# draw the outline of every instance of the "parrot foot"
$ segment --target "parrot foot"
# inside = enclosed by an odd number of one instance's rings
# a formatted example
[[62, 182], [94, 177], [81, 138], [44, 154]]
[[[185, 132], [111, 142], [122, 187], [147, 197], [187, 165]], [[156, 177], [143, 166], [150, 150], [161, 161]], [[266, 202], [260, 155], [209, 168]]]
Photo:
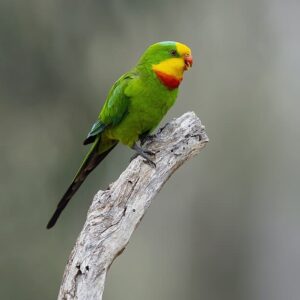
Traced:
[[139, 139], [140, 139], [140, 143], [141, 145], [146, 144], [144, 143], [148, 141], [151, 142], [156, 138], [156, 134], [150, 135], [152, 134], [144, 134], [142, 135], [141, 135]]
[[155, 153], [149, 150], [145, 150], [139, 146], [135, 143], [132, 148], [132, 149], [136, 151], [136, 154], [130, 159], [132, 160], [138, 156], [139, 155], [143, 157], [146, 161], [145, 162], [151, 166], [155, 168], [156, 168], [156, 164], [150, 159], [149, 155], [154, 157]]

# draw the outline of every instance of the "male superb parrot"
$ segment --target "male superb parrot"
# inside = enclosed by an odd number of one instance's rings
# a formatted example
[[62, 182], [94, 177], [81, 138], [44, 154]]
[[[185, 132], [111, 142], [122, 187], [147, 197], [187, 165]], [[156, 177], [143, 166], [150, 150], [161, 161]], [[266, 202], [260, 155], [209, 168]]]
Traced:
[[176, 100], [178, 92], [178, 88], [183, 78], [183, 73], [191, 67], [193, 62], [190, 48], [182, 43], [170, 41], [165, 41], [151, 45], [143, 54], [135, 67], [130, 71], [126, 73], [117, 80], [112, 87], [97, 120], [92, 127], [87, 137], [83, 143], [85, 145], [93, 143], [90, 150], [84, 160], [73, 181], [63, 196], [47, 226], [48, 229], [54, 226], [62, 211], [88, 175], [106, 156], [119, 142], [133, 149], [150, 163], [155, 166], [148, 155], [154, 155], [149, 151], [144, 150], [137, 145], [137, 141], [143, 138], [153, 131]]

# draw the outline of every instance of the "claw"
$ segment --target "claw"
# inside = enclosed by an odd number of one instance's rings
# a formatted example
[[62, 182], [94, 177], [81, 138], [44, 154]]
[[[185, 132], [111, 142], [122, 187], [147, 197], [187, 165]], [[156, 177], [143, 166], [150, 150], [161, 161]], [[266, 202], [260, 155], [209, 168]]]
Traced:
[[145, 154], [147, 154], [151, 156], [155, 156], [156, 153], [152, 151], [148, 150], [143, 150]]
[[156, 168], [156, 164], [151, 160], [148, 158], [146, 160], [146, 157], [144, 162], [150, 166], [154, 168]]
[[[148, 157], [146, 158], [145, 156], [141, 156], [144, 158], [144, 162], [154, 168], [156, 168], [156, 164], [149, 158]], [[130, 162], [139, 156], [141, 155], [139, 153], [135, 153], [130, 159]]]
[[154, 156], [155, 154], [155, 153], [149, 150], [145, 150], [140, 147], [135, 143], [132, 148], [132, 149], [136, 151], [136, 154], [130, 159], [132, 160], [138, 156], [138, 155], [142, 156], [145, 160], [145, 162], [149, 164], [151, 166], [155, 168], [156, 168], [156, 164], [152, 161], [148, 155]]

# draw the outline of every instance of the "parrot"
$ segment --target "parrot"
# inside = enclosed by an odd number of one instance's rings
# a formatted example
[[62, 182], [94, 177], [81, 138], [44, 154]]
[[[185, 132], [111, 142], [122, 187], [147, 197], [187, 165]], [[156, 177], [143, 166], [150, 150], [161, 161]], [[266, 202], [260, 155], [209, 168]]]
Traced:
[[191, 50], [188, 46], [182, 43], [173, 41], [163, 41], [151, 45], [147, 48], [138, 61], [137, 65], [128, 72], [122, 75], [113, 85], [109, 91], [105, 102], [96, 121], [92, 127], [83, 143], [85, 145], [92, 144], [71, 184], [59, 202], [53, 215], [47, 225], [47, 229], [52, 228], [55, 224], [60, 215], [70, 200], [90, 173], [108, 154], [119, 142], [124, 145], [129, 147], [134, 150], [150, 164], [155, 168], [155, 164], [150, 157], [156, 153], [143, 149], [138, 143], [151, 134], [174, 103], [177, 97], [179, 85], [182, 81], [184, 72], [192, 67], [193, 61]]

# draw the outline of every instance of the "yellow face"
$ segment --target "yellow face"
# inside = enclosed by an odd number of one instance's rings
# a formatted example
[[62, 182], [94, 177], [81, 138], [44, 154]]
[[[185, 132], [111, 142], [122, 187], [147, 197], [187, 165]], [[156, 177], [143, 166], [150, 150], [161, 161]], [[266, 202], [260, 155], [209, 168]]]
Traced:
[[187, 46], [181, 43], [177, 42], [176, 44], [176, 48], [177, 52], [176, 57], [172, 57], [163, 61], [158, 64], [153, 65], [152, 69], [155, 71], [161, 72], [167, 75], [169, 75], [178, 78], [176, 79], [181, 79], [183, 76], [183, 72], [191, 67], [193, 62], [192, 59], [191, 49]]
[[191, 49], [187, 46], [184, 44], [177, 42], [176, 45], [177, 51], [182, 57], [187, 56], [191, 56]]

